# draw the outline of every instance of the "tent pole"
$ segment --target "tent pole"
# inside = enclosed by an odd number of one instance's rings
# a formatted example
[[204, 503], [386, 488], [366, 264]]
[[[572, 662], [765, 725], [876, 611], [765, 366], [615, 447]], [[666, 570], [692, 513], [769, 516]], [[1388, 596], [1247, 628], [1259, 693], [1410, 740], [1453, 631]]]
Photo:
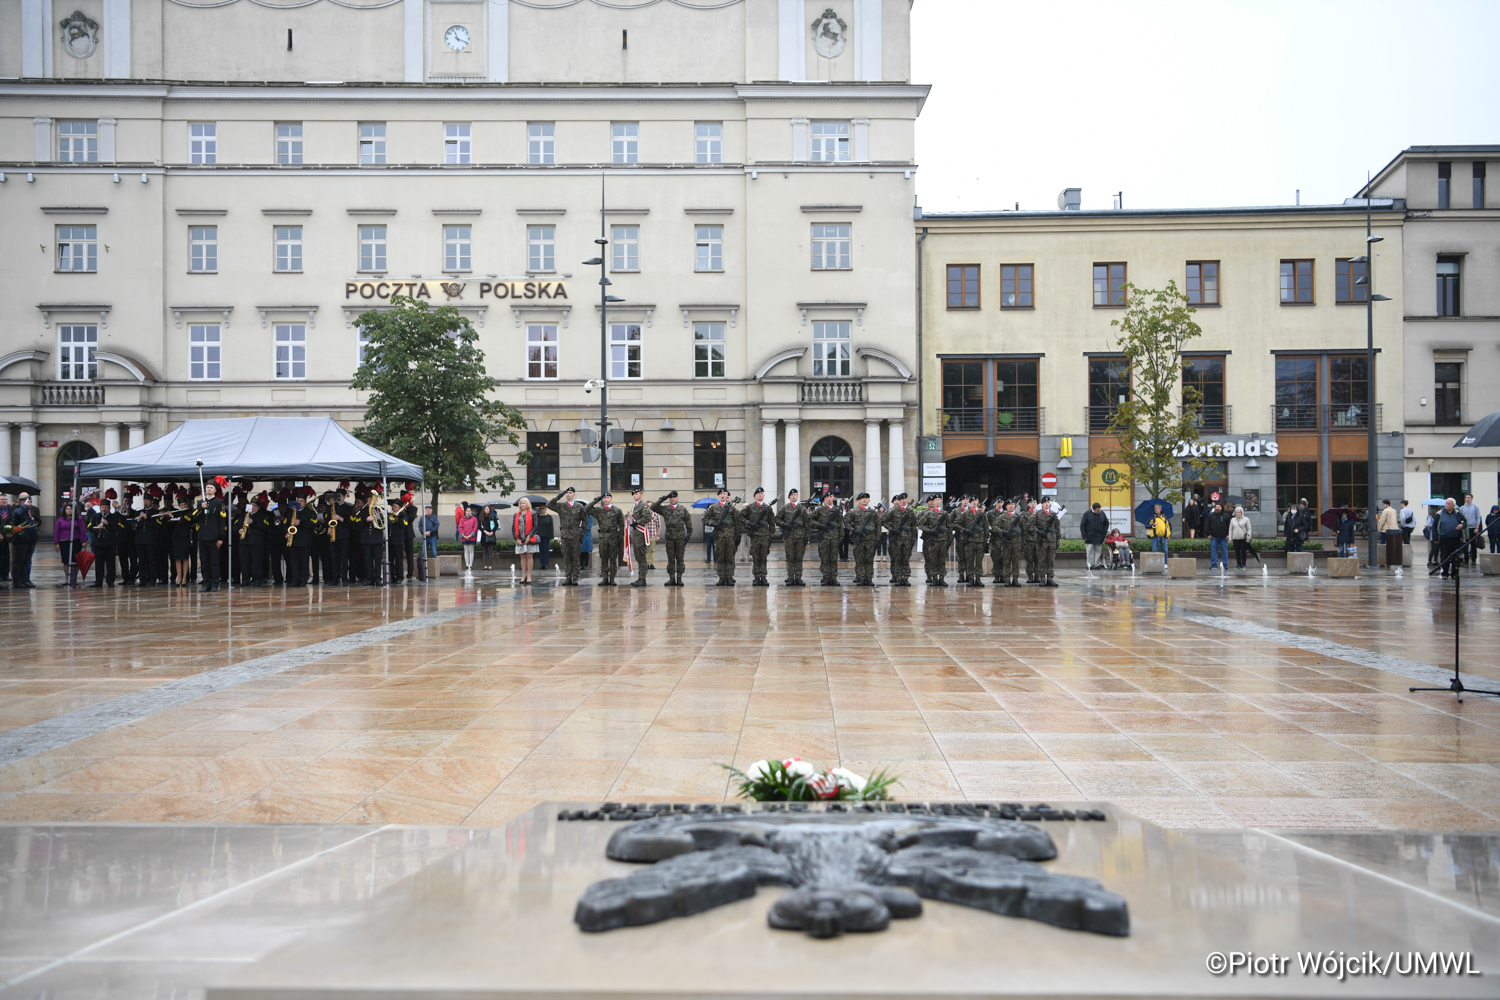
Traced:
[[389, 586], [390, 581], [389, 570], [389, 537], [390, 527], [389, 523], [388, 486], [385, 467], [382, 460], [381, 465], [382, 495], [381, 500], [386, 507], [386, 516], [383, 534], [383, 541], [381, 565], [381, 586]]
[[[74, 513], [74, 521], [76, 525], [76, 519], [82, 516], [82, 506], [79, 500], [78, 491], [79, 474], [78, 469], [78, 461], [75, 457], [73, 483], [71, 497]], [[74, 575], [72, 566], [76, 564], [76, 557], [80, 540], [72, 536], [71, 543], [71, 562], [69, 567], [65, 567], [65, 574], [69, 577]], [[73, 525], [70, 524], [70, 538], [73, 534]], [[83, 582], [80, 578], [78, 582], [80, 589]]]

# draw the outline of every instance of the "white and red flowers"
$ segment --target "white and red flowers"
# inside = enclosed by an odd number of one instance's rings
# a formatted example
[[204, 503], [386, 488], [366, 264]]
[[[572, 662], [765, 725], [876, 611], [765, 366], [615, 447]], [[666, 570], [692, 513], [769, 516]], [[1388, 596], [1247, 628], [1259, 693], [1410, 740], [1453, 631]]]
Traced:
[[798, 756], [779, 761], [769, 760], [756, 761], [743, 771], [725, 765], [740, 781], [740, 795], [758, 801], [875, 800], [889, 799], [888, 789], [897, 779], [883, 771], [867, 779], [845, 768], [832, 768], [822, 772]]

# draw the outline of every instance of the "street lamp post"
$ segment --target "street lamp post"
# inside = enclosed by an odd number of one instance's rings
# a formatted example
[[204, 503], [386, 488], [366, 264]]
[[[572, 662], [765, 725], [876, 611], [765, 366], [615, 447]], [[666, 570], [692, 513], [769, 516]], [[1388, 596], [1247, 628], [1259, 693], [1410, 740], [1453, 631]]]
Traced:
[[1373, 337], [1373, 306], [1376, 301], [1391, 301], [1388, 296], [1374, 294], [1371, 279], [1373, 275], [1373, 245], [1385, 239], [1372, 233], [1372, 197], [1368, 185], [1365, 191], [1367, 212], [1366, 255], [1350, 259], [1351, 272], [1354, 264], [1363, 263], [1366, 267], [1366, 276], [1356, 279], [1351, 275], [1354, 285], [1364, 284], [1366, 289], [1367, 319], [1367, 546], [1368, 567], [1375, 569], [1378, 565], [1376, 527], [1378, 464], [1377, 446], [1375, 356]]
[[607, 407], [608, 345], [607, 307], [610, 302], [622, 302], [623, 298], [607, 294], [610, 284], [604, 262], [609, 242], [605, 235], [606, 229], [605, 175], [601, 172], [601, 236], [593, 242], [599, 246], [599, 256], [584, 261], [584, 265], [598, 265], [600, 269], [600, 328], [601, 366], [599, 380], [591, 380], [586, 388], [597, 386], [600, 392], [599, 449], [600, 475], [600, 496], [609, 490], [608, 477], [610, 458], [609, 424]]

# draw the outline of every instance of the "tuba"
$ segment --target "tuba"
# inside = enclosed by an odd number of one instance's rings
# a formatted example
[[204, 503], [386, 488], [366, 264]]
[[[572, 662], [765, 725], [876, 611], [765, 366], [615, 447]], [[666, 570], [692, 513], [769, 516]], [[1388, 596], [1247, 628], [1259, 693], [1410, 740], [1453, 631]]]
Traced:
[[370, 505], [369, 514], [370, 523], [375, 530], [383, 532], [386, 528], [387, 522], [387, 513], [383, 506], [380, 505], [378, 498], [372, 496], [369, 502]]

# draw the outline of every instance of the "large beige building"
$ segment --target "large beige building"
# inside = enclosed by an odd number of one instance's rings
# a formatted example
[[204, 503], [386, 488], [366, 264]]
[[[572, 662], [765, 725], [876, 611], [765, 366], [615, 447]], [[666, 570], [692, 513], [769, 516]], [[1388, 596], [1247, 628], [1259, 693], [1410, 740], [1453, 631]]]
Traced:
[[1453, 448], [1465, 430], [1487, 414], [1500, 410], [1500, 145], [1414, 146], [1398, 154], [1370, 183], [1375, 196], [1405, 200], [1403, 280], [1408, 293], [1402, 305], [1406, 379], [1403, 408], [1406, 433], [1405, 492], [1415, 502], [1432, 497], [1461, 497], [1470, 491], [1483, 512], [1500, 500], [1500, 449]]
[[[252, 414], [330, 414], [357, 426], [362, 402], [347, 385], [361, 352], [356, 316], [400, 292], [455, 306], [475, 323], [501, 398], [523, 409], [533, 461], [521, 484], [545, 492], [597, 484], [598, 469], [582, 467], [580, 427], [598, 416], [585, 380], [607, 378], [611, 416], [628, 433], [613, 485], [703, 492], [830, 485], [885, 496], [913, 485], [915, 377], [913, 125], [928, 89], [909, 82], [909, 0], [743, 0], [737, 3], [477, 2], [314, 3], [297, 7], [128, 0], [8, 0], [0, 19], [0, 218], [0, 470], [41, 480], [46, 514], [76, 459], [144, 443], [187, 419]], [[603, 177], [609, 287], [608, 372], [602, 372], [597, 270], [580, 262], [597, 255]]]
[[1341, 205], [1175, 210], [1077, 211], [1076, 189], [1068, 189], [1058, 211], [923, 214], [915, 221], [921, 245], [921, 454], [926, 479], [944, 475], [947, 491], [1010, 495], [1043, 490], [1047, 473], [1057, 477], [1057, 494], [1075, 518], [1095, 500], [1122, 516], [1146, 493], [1131, 498], [1109, 487], [1108, 468], [1096, 468], [1086, 483], [1089, 459], [1104, 452], [1111, 408], [1130, 392], [1129, 368], [1117, 351], [1111, 322], [1124, 313], [1126, 283], [1153, 290], [1173, 282], [1192, 299], [1203, 334], [1184, 351], [1184, 375], [1204, 393], [1203, 439], [1218, 450], [1216, 469], [1188, 485], [1193, 492], [1247, 497], [1257, 534], [1273, 531], [1275, 512], [1304, 497], [1321, 510], [1335, 504], [1364, 505], [1369, 499], [1368, 428], [1372, 418], [1378, 433], [1376, 499], [1401, 497], [1402, 275], [1403, 215], [1398, 201], [1376, 199], [1373, 207], [1373, 288], [1395, 301], [1375, 303], [1375, 400], [1367, 396], [1365, 264], [1350, 259], [1366, 255], [1366, 205], [1356, 199]]

